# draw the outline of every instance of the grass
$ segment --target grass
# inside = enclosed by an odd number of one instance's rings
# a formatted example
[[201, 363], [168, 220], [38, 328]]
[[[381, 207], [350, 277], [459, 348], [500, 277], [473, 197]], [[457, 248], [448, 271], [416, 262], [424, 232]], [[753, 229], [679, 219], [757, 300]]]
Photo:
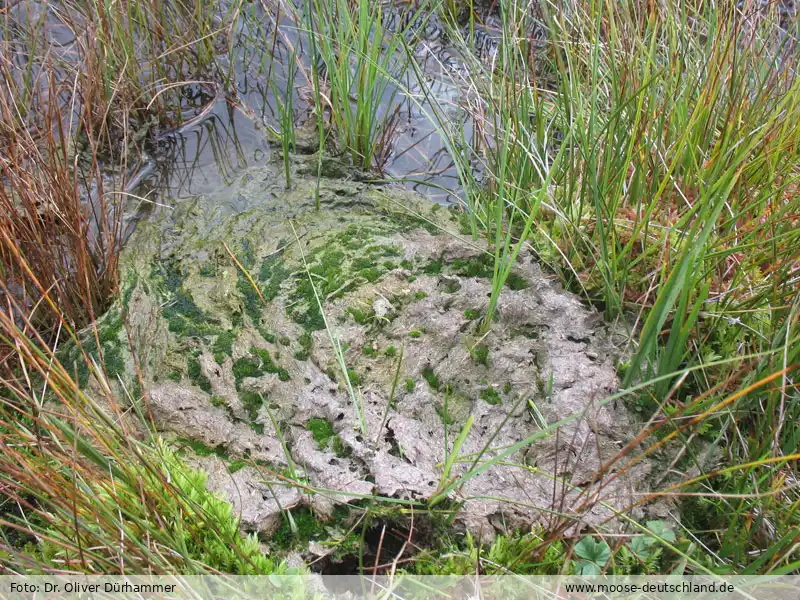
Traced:
[[283, 93], [280, 92], [278, 84], [271, 78], [269, 82], [273, 89], [273, 93], [276, 98], [279, 118], [279, 136], [281, 144], [286, 188], [291, 189], [290, 157], [290, 153], [294, 152], [296, 144], [295, 135], [295, 122], [293, 98], [294, 88], [296, 55], [293, 50], [288, 60], [289, 70]]
[[[328, 109], [339, 149], [348, 154], [353, 165], [366, 170], [383, 168], [391, 149], [390, 141], [397, 124], [397, 98], [399, 91], [394, 82], [404, 70], [404, 54], [400, 52], [405, 31], [389, 32], [385, 29], [383, 7], [381, 3], [307, 0], [303, 24], [309, 35], [313, 53], [318, 54], [325, 69], [324, 77], [314, 68], [315, 111], [320, 116]], [[405, 29], [411, 28], [414, 20], [413, 15]], [[326, 91], [323, 101], [320, 91], [323, 87]]]
[[[319, 138], [319, 166], [329, 140], [358, 169], [381, 172], [390, 160], [401, 100], [413, 104], [434, 123], [459, 176], [467, 232], [487, 244], [489, 260], [479, 273], [491, 278], [491, 295], [463, 313], [484, 334], [490, 332], [504, 295], [524, 286], [513, 271], [521, 256], [533, 254], [610, 321], [629, 325], [631, 358], [618, 367], [624, 389], [598, 403], [622, 402], [639, 415], [641, 431], [617, 458], [637, 460], [673, 443], [682, 448], [655, 491], [679, 502], [681, 531], [618, 514], [630, 527], [630, 537], [570, 536], [571, 518], [555, 514], [546, 530], [505, 537], [486, 549], [467, 539], [419, 553], [411, 567], [421, 573], [480, 572], [614, 573], [684, 571], [777, 574], [798, 571], [799, 497], [797, 491], [800, 340], [800, 83], [795, 74], [800, 59], [787, 36], [776, 35], [777, 14], [767, 9], [746, 14], [729, 3], [602, 4], [581, 0], [541, 4], [537, 12], [517, 0], [498, 3], [499, 43], [491, 64], [474, 55], [477, 12], [450, 1], [422, 7], [397, 31], [388, 29], [382, 3], [307, 0], [293, 17], [313, 56], [308, 69], [300, 45], [290, 51], [288, 86], [266, 81], [277, 100], [286, 187], [291, 187], [289, 156], [294, 149], [294, 65], [309, 82]], [[217, 15], [218, 3], [60, 3], [64, 28], [76, 39], [66, 54], [45, 29], [10, 8], [2, 12], [0, 126], [0, 363], [4, 387], [0, 395], [1, 484], [0, 563], [18, 570], [60, 567], [81, 571], [274, 573], [286, 568], [263, 554], [254, 538], [241, 538], [230, 506], [205, 490], [205, 481], [152, 434], [137, 438], [113, 417], [131, 407], [147, 433], [146, 389], [131, 381], [129, 397], [117, 397], [104, 385], [91, 397], [53, 351], [66, 341], [75, 345], [78, 368], [102, 380], [120, 374], [96, 321], [115, 297], [128, 174], [134, 172], [147, 143], [184, 122], [188, 87], [234, 94], [235, 72], [218, 47], [227, 40], [230, 59], [235, 21], [245, 5], [235, 2]], [[436, 11], [442, 14], [449, 42], [466, 66], [453, 80], [461, 87], [459, 110], [470, 116], [471, 129], [452, 124], [448, 107], [434, 96], [414, 48], [413, 30]], [[499, 452], [459, 455], [473, 417], [462, 428], [446, 458], [433, 502], [415, 509], [435, 513], [469, 480], [578, 416], [547, 424], [531, 399], [523, 398], [538, 426], [531, 437]], [[313, 299], [365, 436], [359, 381], [325, 316], [324, 303], [306, 266]], [[268, 373], [290, 378], [264, 349], [233, 361], [236, 380]], [[250, 274], [228, 249], [254, 305], [267, 302]], [[319, 419], [307, 424], [320, 445], [330, 442], [333, 426]], [[217, 336], [214, 351], [219, 363], [232, 353], [235, 334]], [[389, 345], [382, 354], [396, 362], [390, 402], [394, 399], [404, 352]], [[431, 389], [447, 388], [429, 365], [420, 373]], [[500, 407], [500, 393], [489, 385], [476, 399]], [[188, 373], [202, 389], [211, 389], [194, 359]], [[485, 346], [474, 347], [471, 360], [486, 365], [491, 359]], [[308, 360], [313, 338], [305, 331], [299, 356]], [[247, 411], [254, 419], [265, 401], [253, 395]], [[87, 325], [95, 342], [82, 344], [76, 331]], [[119, 168], [113, 183], [102, 173], [109, 164]], [[424, 343], [423, 331], [409, 330], [412, 344]], [[434, 261], [423, 272], [437, 276], [444, 265]], [[681, 478], [667, 476], [681, 468], [697, 474]], [[415, 391], [414, 379], [404, 379], [407, 395]], [[404, 75], [417, 79], [414, 95]], [[388, 407], [375, 437], [383, 435]]]
[[[3, 9], [0, 37], [3, 52], [0, 75], [5, 83], [0, 91], [0, 144], [2, 151], [0, 198], [0, 238], [4, 280], [19, 286], [18, 296], [34, 304], [53, 300], [70, 322], [80, 327], [101, 316], [116, 285], [118, 252], [123, 231], [121, 221], [128, 177], [142, 167], [144, 147], [158, 135], [181, 125], [187, 108], [186, 89], [214, 85], [197, 79], [197, 75], [213, 69], [211, 43], [227, 34], [227, 28], [212, 30], [212, 13], [201, 3], [188, 13], [168, 3], [114, 3], [65, 1], [52, 16], [59, 22], [51, 27], [33, 19], [25, 1]], [[114, 177], [103, 174], [103, 165], [109, 163], [118, 167]], [[65, 46], [53, 33], [57, 31], [74, 40]], [[234, 2], [228, 17], [237, 10]], [[48, 317], [51, 311], [37, 311]]]
[[[1, 456], [3, 496], [0, 505], [0, 566], [31, 572], [53, 569], [100, 573], [139, 572], [143, 569], [164, 573], [210, 573], [220, 569], [233, 573], [256, 575], [288, 572], [286, 566], [264, 555], [255, 536], [242, 537], [232, 506], [206, 490], [206, 475], [188, 467], [162, 440], [145, 434], [145, 441], [138, 441], [129, 429], [135, 422], [123, 420], [108, 399], [86, 395], [46, 347], [24, 335], [3, 312], [0, 317], [4, 342], [13, 334], [29, 377], [39, 382], [48, 381], [39, 394], [33, 393], [24, 380], [6, 370], [0, 409], [0, 439], [5, 449]], [[142, 431], [148, 431], [146, 418], [140, 413]], [[142, 408], [137, 397], [133, 405]]]
[[[543, 92], [525, 35], [527, 15], [516, 2], [505, 3], [497, 71], [467, 80], [478, 99], [469, 107], [483, 132], [469, 157], [480, 159], [489, 177], [485, 187], [462, 175], [474, 231], [485, 231], [495, 254], [494, 288], [483, 326], [488, 328], [505, 272], [523, 245], [546, 259], [571, 287], [602, 307], [610, 320], [632, 313], [638, 315], [633, 356], [622, 370], [626, 387], [652, 380], [630, 402], [649, 418], [667, 419], [682, 440], [710, 439], [729, 465], [744, 465], [727, 482], [713, 476], [685, 491], [711, 496], [704, 504], [704, 542], [721, 551], [724, 562], [744, 570], [791, 564], [796, 498], [791, 492], [782, 502], [760, 502], [761, 483], [787, 476], [796, 438], [785, 429], [798, 407], [793, 374], [798, 357], [796, 217], [798, 164], [796, 115], [798, 84], [788, 71], [797, 58], [788, 56], [766, 17], [748, 21], [736, 9], [703, 6], [696, 11], [671, 3], [649, 13], [574, 1], [568, 14], [548, 5], [547, 22], [555, 86]], [[759, 543], [755, 521], [784, 532]], [[728, 510], [734, 514], [734, 526], [723, 525]], [[762, 383], [775, 378], [782, 383], [765, 390]], [[734, 494], [738, 499], [721, 500], [716, 494]], [[775, 69], [775, 56], [782, 56], [782, 68]], [[474, 73], [486, 73], [486, 68], [475, 64]], [[749, 438], [760, 443], [734, 443]]]

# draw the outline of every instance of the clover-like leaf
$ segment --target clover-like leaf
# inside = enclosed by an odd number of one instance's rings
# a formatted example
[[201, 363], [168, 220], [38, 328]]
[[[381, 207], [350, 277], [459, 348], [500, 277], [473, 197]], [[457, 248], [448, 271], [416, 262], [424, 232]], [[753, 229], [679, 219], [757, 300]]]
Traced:
[[647, 559], [650, 555], [650, 548], [655, 541], [654, 539], [647, 536], [638, 536], [633, 538], [629, 544], [630, 551], [643, 560]]
[[585, 561], [596, 564], [601, 569], [605, 566], [611, 556], [611, 552], [610, 548], [606, 542], [602, 540], [597, 540], [590, 536], [586, 536], [577, 543], [574, 549], [576, 555]]
[[646, 522], [646, 525], [653, 537], [656, 537], [670, 543], [676, 541], [676, 536], [674, 532], [667, 527], [666, 523], [662, 520], [652, 520]]
[[575, 562], [577, 574], [581, 575], [590, 576], [600, 575], [602, 571], [600, 567], [596, 563], [583, 560]]

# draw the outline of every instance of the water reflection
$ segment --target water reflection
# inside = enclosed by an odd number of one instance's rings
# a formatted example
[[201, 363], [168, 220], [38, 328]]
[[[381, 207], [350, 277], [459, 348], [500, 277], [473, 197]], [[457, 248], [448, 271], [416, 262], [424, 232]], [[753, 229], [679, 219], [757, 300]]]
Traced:
[[[240, 15], [233, 44], [226, 54], [218, 57], [222, 72], [233, 73], [234, 84], [227, 97], [219, 99], [210, 114], [193, 128], [165, 136], [158, 141], [152, 157], [155, 167], [141, 181], [136, 194], [151, 197], [156, 193], [176, 199], [210, 192], [230, 184], [241, 170], [262, 163], [269, 158], [270, 148], [263, 127], [278, 129], [277, 104], [270, 79], [275, 82], [279, 93], [284, 95], [290, 68], [296, 70], [295, 87], [291, 90], [296, 126], [313, 117], [313, 88], [310, 83], [311, 69], [307, 37], [292, 17], [279, 9], [269, 13], [260, 3], [252, 3], [249, 10]], [[390, 81], [382, 98], [382, 117], [392, 115], [396, 122], [382, 177], [388, 180], [397, 181], [439, 203], [448, 204], [458, 201], [459, 186], [457, 172], [432, 116], [443, 114], [447, 125], [469, 140], [474, 128], [469, 117], [459, 104], [462, 100], [461, 90], [450, 75], [459, 69], [458, 61], [442, 42], [440, 30], [428, 20], [414, 46], [417, 59], [423, 68], [426, 90], [422, 89], [412, 71], [407, 69]], [[288, 64], [293, 48], [297, 53], [296, 64]], [[386, 19], [390, 27], [394, 17]]]

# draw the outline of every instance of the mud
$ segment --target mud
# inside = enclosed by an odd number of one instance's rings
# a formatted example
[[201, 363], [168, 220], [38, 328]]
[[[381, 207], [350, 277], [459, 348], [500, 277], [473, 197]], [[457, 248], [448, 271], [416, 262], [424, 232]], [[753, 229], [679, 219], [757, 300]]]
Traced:
[[[145, 385], [143, 397], [163, 437], [214, 449], [214, 454], [189, 459], [210, 473], [209, 484], [235, 504], [244, 528], [269, 534], [279, 524], [281, 511], [306, 503], [322, 518], [337, 504], [373, 496], [404, 498], [424, 504], [449, 485], [446, 506], [461, 505], [454, 522], [484, 540], [497, 533], [567, 517], [577, 529], [611, 520], [615, 511], [635, 503], [645, 488], [650, 466], [645, 460], [626, 470], [614, 459], [636, 430], [624, 407], [604, 401], [618, 386], [613, 362], [618, 354], [600, 317], [539, 268], [533, 256], [523, 253], [502, 295], [497, 316], [485, 335], [480, 328], [491, 290], [492, 259], [484, 244], [461, 232], [457, 213], [427, 204], [411, 192], [344, 179], [306, 179], [303, 160], [295, 163], [292, 189], [286, 190], [279, 164], [250, 168], [229, 190], [186, 201], [139, 226], [122, 257], [123, 301]], [[448, 474], [443, 471], [462, 430], [466, 435]], [[133, 378], [132, 355], [128, 352], [120, 381]], [[244, 460], [248, 465], [231, 473], [230, 463]]]

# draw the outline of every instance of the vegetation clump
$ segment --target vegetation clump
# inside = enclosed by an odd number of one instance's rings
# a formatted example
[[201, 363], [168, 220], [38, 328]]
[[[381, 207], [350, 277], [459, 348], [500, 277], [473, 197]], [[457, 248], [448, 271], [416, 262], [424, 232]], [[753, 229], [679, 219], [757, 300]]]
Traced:
[[327, 420], [319, 418], [312, 418], [307, 421], [306, 424], [307, 429], [312, 433], [314, 439], [320, 448], [324, 448], [335, 434], [332, 424]]
[[488, 361], [489, 349], [484, 345], [480, 345], [473, 347], [470, 353], [472, 358], [476, 363], [488, 366]]
[[188, 359], [187, 368], [187, 373], [191, 381], [206, 393], [211, 394], [212, 390], [211, 382], [202, 372], [200, 364], [197, 358], [192, 357]]
[[480, 392], [479, 397], [491, 405], [496, 405], [501, 404], [502, 401], [499, 394], [495, 389], [491, 387], [487, 387]]
[[281, 381], [289, 381], [291, 377], [288, 371], [275, 363], [267, 350], [261, 348], [253, 347], [250, 350], [250, 356], [243, 357], [236, 360], [233, 365], [233, 371], [237, 385], [241, 384], [243, 379], [249, 377], [260, 377], [266, 374], [277, 374]]
[[432, 367], [428, 365], [423, 368], [422, 372], [422, 376], [431, 388], [438, 391], [441, 387], [441, 383], [438, 377], [435, 373]]
[[227, 331], [219, 334], [214, 342], [213, 348], [215, 361], [220, 365], [226, 359], [224, 358], [232, 355], [232, 348], [237, 336], [236, 332], [232, 331]]

